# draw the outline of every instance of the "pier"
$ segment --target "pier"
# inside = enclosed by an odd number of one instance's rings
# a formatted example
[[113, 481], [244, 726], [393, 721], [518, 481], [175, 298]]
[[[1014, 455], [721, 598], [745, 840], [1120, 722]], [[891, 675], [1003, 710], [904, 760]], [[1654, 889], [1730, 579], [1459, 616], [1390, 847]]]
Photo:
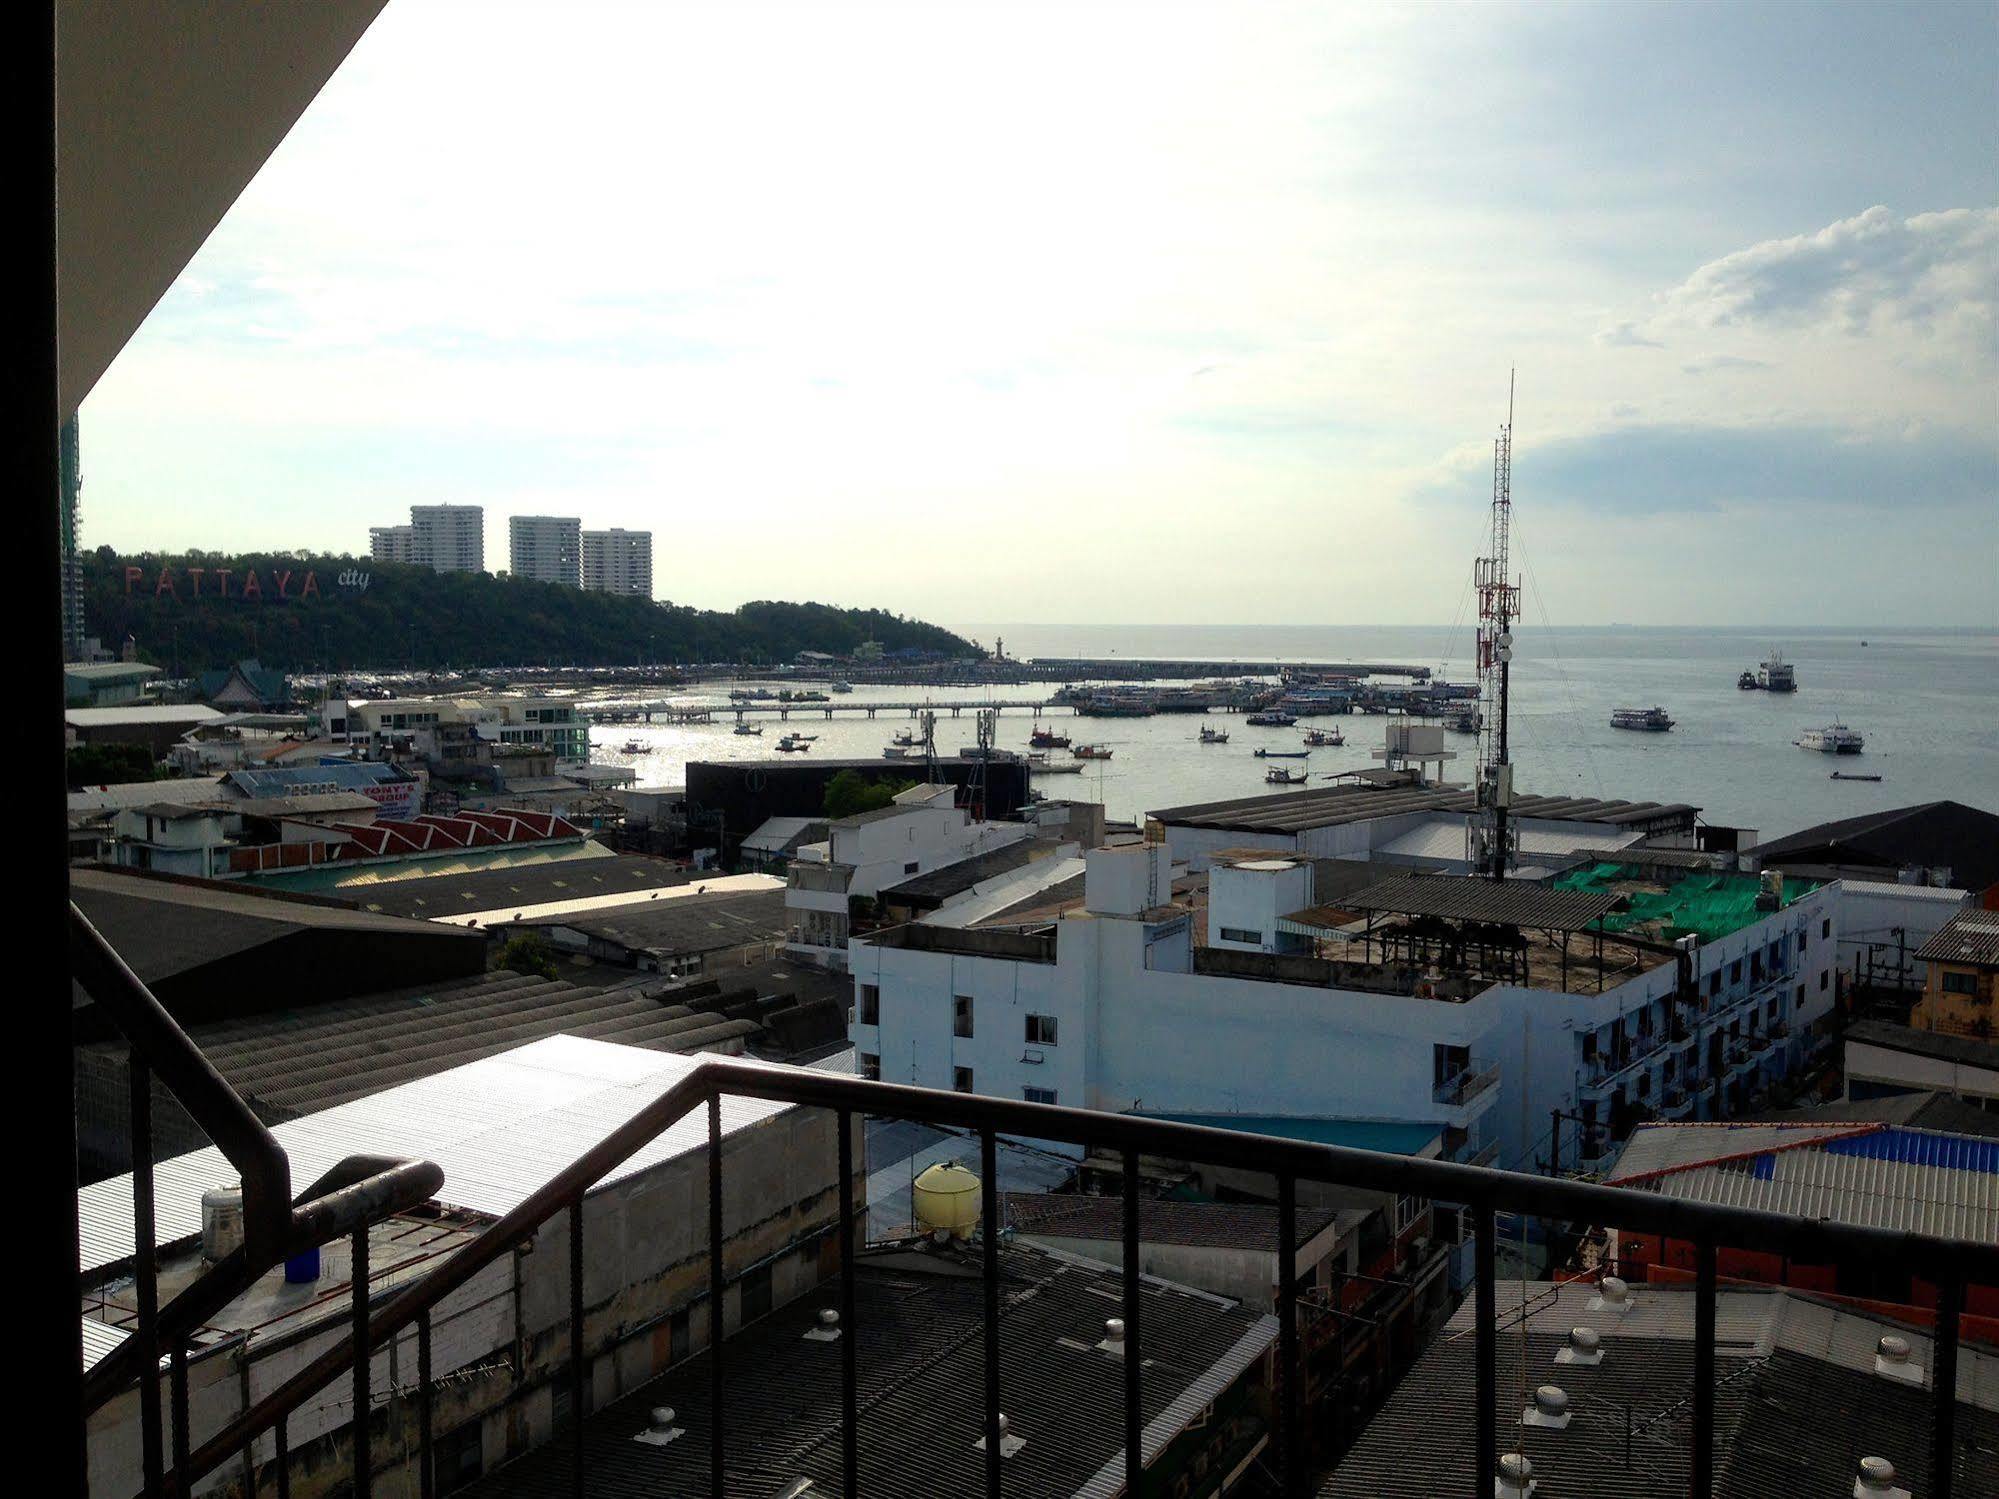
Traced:
[[663, 721], [675, 724], [704, 724], [732, 717], [737, 723], [756, 715], [788, 720], [794, 716], [821, 716], [828, 720], [840, 715], [869, 718], [902, 716], [914, 719], [924, 711], [955, 718], [989, 709], [997, 712], [1024, 711], [1051, 716], [1059, 712], [1074, 714], [1074, 707], [1041, 699], [934, 702], [907, 700], [884, 702], [809, 701], [803, 702], [768, 699], [714, 704], [689, 705], [660, 700], [647, 702], [611, 701], [578, 705], [578, 714], [608, 724], [629, 720], [632, 714], [646, 722]]

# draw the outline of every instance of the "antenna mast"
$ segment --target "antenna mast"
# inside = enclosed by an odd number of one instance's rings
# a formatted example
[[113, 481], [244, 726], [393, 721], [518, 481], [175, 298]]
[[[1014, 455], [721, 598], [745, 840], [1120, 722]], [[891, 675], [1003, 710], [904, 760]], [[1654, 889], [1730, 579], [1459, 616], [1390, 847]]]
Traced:
[[1474, 871], [1502, 880], [1517, 848], [1517, 829], [1511, 825], [1512, 780], [1508, 741], [1508, 706], [1513, 623], [1519, 614], [1520, 586], [1510, 570], [1510, 477], [1515, 378], [1510, 370], [1508, 416], [1495, 442], [1495, 451], [1489, 552], [1475, 563], [1475, 585], [1478, 596], [1479, 763], [1476, 790], [1477, 808], [1468, 830], [1468, 861]]

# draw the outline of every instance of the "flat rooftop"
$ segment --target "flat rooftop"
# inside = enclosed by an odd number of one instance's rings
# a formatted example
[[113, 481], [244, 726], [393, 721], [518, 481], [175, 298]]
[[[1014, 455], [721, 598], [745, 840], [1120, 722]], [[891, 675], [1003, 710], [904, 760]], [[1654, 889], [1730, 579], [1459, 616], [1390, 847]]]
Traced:
[[[1347, 781], [1281, 793], [1183, 805], [1147, 813], [1148, 817], [1165, 825], [1251, 833], [1294, 833], [1380, 818], [1427, 812], [1472, 812], [1477, 800], [1470, 790], [1444, 787], [1414, 788]], [[1573, 797], [1518, 795], [1512, 807], [1516, 818], [1589, 822], [1645, 830], [1661, 827], [1691, 826], [1698, 809], [1688, 804]]]

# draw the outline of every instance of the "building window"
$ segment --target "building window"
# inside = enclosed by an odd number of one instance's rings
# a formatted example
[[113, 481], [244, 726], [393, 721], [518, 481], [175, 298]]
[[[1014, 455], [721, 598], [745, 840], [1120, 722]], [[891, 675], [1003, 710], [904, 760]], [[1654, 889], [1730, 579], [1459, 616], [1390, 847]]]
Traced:
[[962, 1093], [971, 1093], [975, 1091], [973, 1068], [959, 1066], [953, 1068], [953, 1086], [955, 1091]]
[[859, 992], [858, 1011], [858, 1023], [871, 1026], [879, 1024], [879, 988], [875, 985], [862, 985]]
[[1806, 999], [1806, 990], [1804, 985], [1800, 984], [1796, 986], [1795, 996], [1796, 1006], [1801, 1011], [1805, 1005]]
[[1057, 1045], [1058, 1026], [1056, 1017], [1036, 1014], [1028, 1014], [1025, 1023], [1025, 1040], [1028, 1044], [1052, 1046]]
[[1807, 931], [1800, 930], [1798, 934], [1798, 950], [1801, 957], [1808, 951], [1809, 938]]
[[914, 875], [919, 872], [920, 865], [920, 861], [904, 863], [903, 870], [904, 875]]
[[1829, 939], [1830, 933], [1830, 922], [1829, 918], [1822, 919], [1821, 930], [1821, 935], [1823, 939]]
[[741, 1326], [770, 1313], [773, 1301], [772, 1266], [767, 1263], [745, 1272], [740, 1283], [740, 1296]]
[[880, 1068], [880, 1060], [879, 1055], [861, 1052], [857, 1058], [860, 1077], [869, 1080], [879, 1080], [881, 1075]]
[[1818, 987], [1822, 993], [1828, 988], [1829, 970], [1820, 972]]
[[1710, 975], [1708, 989], [1710, 997], [1718, 996], [1720, 992], [1722, 983], [1722, 975], [1718, 970]]
[[1052, 1105], [1058, 1102], [1057, 1090], [1033, 1087], [1027, 1087], [1023, 1089], [1024, 1100], [1031, 1103]]
[[1742, 963], [1739, 959], [1730, 964], [1729, 975], [1729, 983], [1732, 985], [1740, 982], [1742, 975]]
[[1944, 992], [1971, 996], [1977, 992], [1976, 977], [1973, 973], [1958, 971], [1944, 971], [1941, 975], [1941, 987]]
[[1261, 931], [1227, 927], [1221, 927], [1220, 932], [1221, 940], [1261, 946], [1262, 941]]
[[437, 1491], [441, 1496], [453, 1493], [480, 1477], [482, 1472], [482, 1422], [475, 1419], [435, 1439], [433, 1447], [434, 1473]]
[[954, 999], [954, 1036], [958, 1038], [970, 1038], [974, 1036], [973, 997], [958, 994]]

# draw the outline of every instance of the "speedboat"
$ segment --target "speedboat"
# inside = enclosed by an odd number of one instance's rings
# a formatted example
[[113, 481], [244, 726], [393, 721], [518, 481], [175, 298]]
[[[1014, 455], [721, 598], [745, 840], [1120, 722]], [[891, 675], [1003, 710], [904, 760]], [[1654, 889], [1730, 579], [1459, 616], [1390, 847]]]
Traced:
[[1656, 706], [1648, 708], [1620, 708], [1613, 711], [1609, 722], [1613, 728], [1654, 732], [1670, 731], [1674, 726], [1674, 721], [1662, 708]]
[[1862, 734], [1845, 725], [1835, 723], [1819, 729], [1806, 730], [1794, 743], [1799, 747], [1810, 751], [1832, 754], [1860, 754], [1865, 746]]

